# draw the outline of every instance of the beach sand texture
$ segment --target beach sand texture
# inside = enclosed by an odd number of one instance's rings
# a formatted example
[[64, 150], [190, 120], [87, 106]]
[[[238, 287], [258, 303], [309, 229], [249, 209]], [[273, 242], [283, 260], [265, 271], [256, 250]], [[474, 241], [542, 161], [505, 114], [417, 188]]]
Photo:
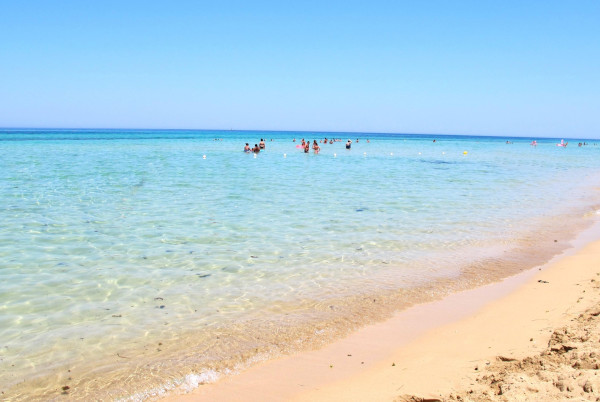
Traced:
[[600, 241], [594, 241], [573, 254], [560, 257], [541, 268], [512, 277], [502, 282], [452, 295], [441, 301], [413, 307], [397, 314], [391, 320], [367, 327], [342, 340], [317, 351], [308, 352], [266, 363], [217, 383], [202, 386], [192, 394], [173, 396], [167, 400], [322, 401], [387, 401], [458, 400], [484, 401], [541, 400], [596, 400], [600, 395], [600, 378], [597, 374], [600, 363]]

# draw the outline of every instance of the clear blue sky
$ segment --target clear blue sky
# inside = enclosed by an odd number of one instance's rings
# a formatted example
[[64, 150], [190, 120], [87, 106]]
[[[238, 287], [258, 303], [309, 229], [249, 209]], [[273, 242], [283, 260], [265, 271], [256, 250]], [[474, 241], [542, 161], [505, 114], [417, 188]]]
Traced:
[[473, 134], [600, 138], [600, 1], [305, 1], [299, 2], [269, 1], [18, 1], [0, 0], [0, 127], [81, 127], [305, 130]]

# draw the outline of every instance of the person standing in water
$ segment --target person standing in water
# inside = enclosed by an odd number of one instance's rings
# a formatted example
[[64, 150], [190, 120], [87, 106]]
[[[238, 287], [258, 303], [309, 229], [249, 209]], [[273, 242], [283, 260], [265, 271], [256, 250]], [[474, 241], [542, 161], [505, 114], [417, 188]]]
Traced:
[[246, 143], [244, 148], [244, 152], [248, 153], [249, 152], [251, 151], [251, 148], [250, 148], [248, 143]]
[[349, 141], [346, 143], [346, 149], [351, 149], [351, 145], [352, 141], [351, 140], [347, 140]]
[[258, 153], [260, 152], [260, 148], [259, 148], [258, 144], [255, 144], [255, 148], [254, 146], [253, 151], [254, 153]]
[[317, 143], [315, 139], [313, 142], [313, 149], [315, 154], [318, 154], [320, 150], [320, 146]]
[[265, 140], [261, 138], [259, 145], [260, 149], [263, 149], [264, 150], [266, 145], [264, 141]]

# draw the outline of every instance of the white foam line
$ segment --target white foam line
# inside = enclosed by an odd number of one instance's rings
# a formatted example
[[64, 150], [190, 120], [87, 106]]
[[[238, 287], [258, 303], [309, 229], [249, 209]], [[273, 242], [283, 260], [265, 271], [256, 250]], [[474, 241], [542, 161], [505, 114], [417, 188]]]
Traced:
[[220, 378], [221, 374], [214, 370], [209, 370], [198, 374], [191, 373], [187, 375], [181, 380], [177, 380], [171, 383], [166, 383], [161, 386], [142, 391], [124, 398], [116, 399], [119, 401], [129, 401], [134, 402], [143, 401], [151, 398], [162, 397], [166, 396], [168, 392], [176, 390], [184, 393], [188, 393], [197, 388], [201, 385], [206, 384], [214, 383]]

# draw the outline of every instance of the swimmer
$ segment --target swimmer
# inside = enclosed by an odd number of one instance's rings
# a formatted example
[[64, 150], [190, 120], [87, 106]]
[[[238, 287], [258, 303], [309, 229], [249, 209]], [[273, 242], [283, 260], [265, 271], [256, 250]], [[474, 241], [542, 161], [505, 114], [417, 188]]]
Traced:
[[304, 147], [304, 151], [305, 153], [309, 153], [310, 147], [310, 142], [306, 142]]
[[351, 149], [351, 145], [352, 141], [351, 140], [347, 140], [349, 141], [346, 143], [346, 149]]
[[251, 152], [251, 148], [250, 148], [248, 143], [246, 143], [244, 148], [244, 152], [247, 152], [245, 153]]
[[318, 154], [320, 150], [320, 148], [315, 139], [313, 142], [313, 149], [315, 154]]
[[255, 148], [254, 146], [253, 151], [254, 153], [258, 153], [260, 152], [260, 148], [259, 148], [258, 144], [255, 144]]
[[263, 149], [264, 150], [266, 145], [263, 139], [261, 138], [259, 145], [260, 149]]

